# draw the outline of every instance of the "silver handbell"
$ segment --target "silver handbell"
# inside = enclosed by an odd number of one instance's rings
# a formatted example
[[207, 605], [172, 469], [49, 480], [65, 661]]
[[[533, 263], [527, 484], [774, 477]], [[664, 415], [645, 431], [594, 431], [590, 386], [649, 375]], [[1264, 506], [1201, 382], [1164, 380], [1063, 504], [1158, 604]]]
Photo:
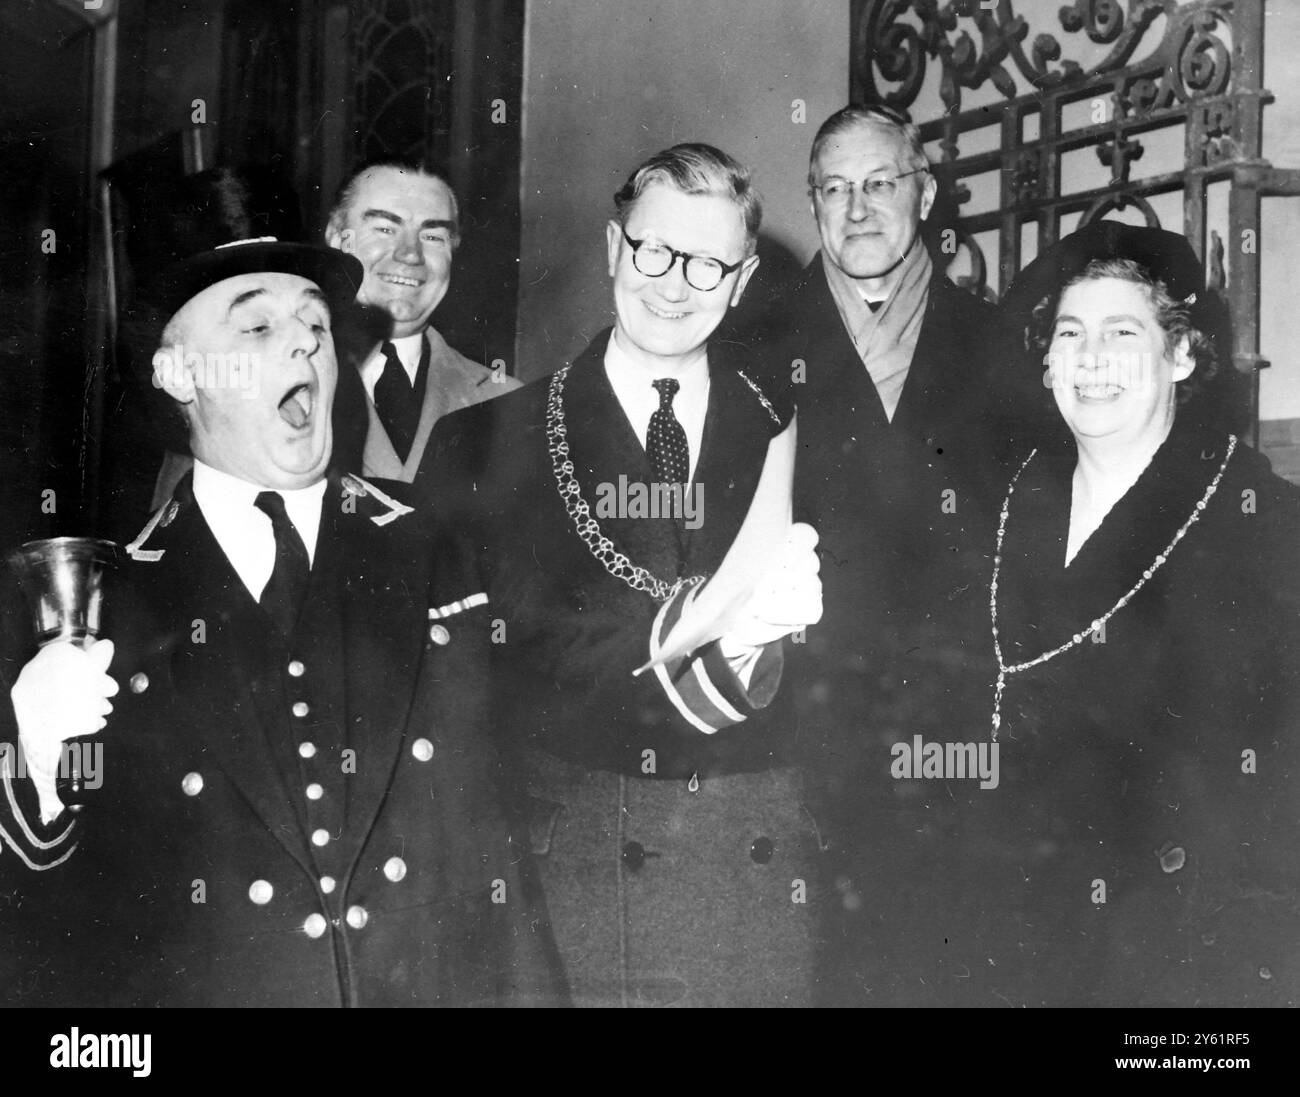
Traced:
[[[9, 555], [8, 562], [15, 573], [28, 605], [37, 644], [41, 647], [58, 642], [71, 642], [87, 650], [100, 635], [106, 573], [118, 563], [118, 546], [111, 541], [86, 537], [60, 537], [29, 542]], [[78, 749], [66, 749], [67, 779], [59, 781], [59, 789], [79, 798], [83, 790]], [[80, 806], [69, 803], [74, 811]]]

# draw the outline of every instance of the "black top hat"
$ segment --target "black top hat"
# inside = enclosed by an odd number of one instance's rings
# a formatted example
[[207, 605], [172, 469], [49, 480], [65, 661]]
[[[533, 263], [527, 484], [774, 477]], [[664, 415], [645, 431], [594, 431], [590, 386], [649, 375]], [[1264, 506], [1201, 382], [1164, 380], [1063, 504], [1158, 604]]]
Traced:
[[1035, 307], [1042, 299], [1056, 296], [1094, 260], [1127, 259], [1136, 263], [1155, 280], [1161, 281], [1172, 298], [1192, 304], [1204, 295], [1203, 267], [1186, 238], [1179, 234], [1156, 228], [1132, 225], [1112, 220], [1102, 220], [1090, 223], [1052, 246], [1021, 271], [1004, 297], [1004, 308], [1012, 319], [1028, 325]]
[[364, 275], [360, 262], [335, 250], [284, 240], [302, 232], [295, 195], [265, 168], [216, 168], [177, 180], [158, 200], [147, 219], [153, 223], [145, 253], [137, 256], [137, 291], [130, 313], [136, 324], [135, 339], [161, 338], [161, 327], [194, 295], [224, 279], [243, 274], [269, 272], [295, 274], [317, 283], [334, 312], [351, 306]]
[[129, 377], [154, 410], [157, 439], [168, 448], [184, 452], [188, 435], [170, 400], [152, 384], [152, 358], [161, 345], [165, 326], [185, 303], [206, 288], [237, 275], [268, 272], [294, 274], [314, 282], [324, 293], [334, 319], [336, 333], [355, 319], [355, 298], [365, 272], [357, 259], [331, 248], [278, 239], [277, 232], [300, 232], [296, 196], [265, 169], [217, 168], [180, 179], [148, 198], [150, 229], [143, 247], [131, 248], [136, 269], [136, 291], [122, 318], [120, 350]]
[[270, 272], [294, 274], [314, 282], [323, 292], [332, 311], [343, 311], [354, 302], [363, 277], [363, 268], [358, 260], [335, 249], [280, 241], [271, 236], [248, 239], [235, 239], [172, 264], [148, 278], [141, 286], [139, 299], [163, 324], [188, 301], [203, 290], [226, 279], [244, 274]]

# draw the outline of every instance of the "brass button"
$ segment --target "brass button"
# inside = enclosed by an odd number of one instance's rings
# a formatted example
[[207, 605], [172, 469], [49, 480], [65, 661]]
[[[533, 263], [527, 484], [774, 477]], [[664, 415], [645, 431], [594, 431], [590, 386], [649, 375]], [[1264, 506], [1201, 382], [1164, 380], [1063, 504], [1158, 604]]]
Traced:
[[296, 678], [303, 676], [305, 669], [305, 665], [299, 660], [294, 659], [289, 662], [287, 669], [289, 675]]
[[204, 786], [204, 781], [202, 776], [197, 772], [190, 772], [185, 775], [182, 780], [182, 789], [185, 795], [193, 797], [198, 795], [202, 790]]
[[389, 859], [385, 864], [383, 870], [385, 875], [388, 880], [395, 883], [401, 881], [407, 873], [407, 866], [403, 859], [395, 856]]
[[291, 710], [293, 715], [298, 718], [302, 718], [307, 716], [310, 710], [309, 706], [306, 702], [298, 701], [293, 704]]
[[132, 692], [139, 695], [148, 689], [150, 682], [148, 675], [143, 672], [138, 672], [129, 679], [129, 687]]
[[318, 847], [322, 847], [329, 843], [330, 837], [329, 833], [325, 828], [320, 828], [312, 832], [311, 839], [312, 843]]
[[432, 742], [426, 738], [419, 738], [412, 745], [412, 754], [419, 761], [426, 762], [432, 759], [434, 752], [434, 748]]
[[448, 644], [450, 640], [450, 634], [446, 627], [436, 623], [430, 627], [429, 634], [430, 639], [435, 645], [444, 646]]
[[298, 751], [301, 757], [305, 759], [309, 759], [315, 756], [316, 752], [316, 748], [314, 744], [310, 742], [304, 742], [299, 745]]
[[358, 905], [354, 905], [348, 908], [345, 916], [348, 926], [353, 929], [359, 930], [365, 927], [368, 921], [369, 916], [364, 907]]
[[327, 894], [331, 894], [336, 889], [337, 883], [334, 877], [328, 875], [321, 877], [319, 882], [322, 893]]
[[303, 930], [309, 938], [317, 939], [324, 935], [328, 927], [328, 924], [324, 916], [318, 913], [312, 913], [305, 921], [303, 925]]
[[260, 879], [254, 881], [251, 885], [248, 893], [250, 900], [257, 905], [265, 905], [271, 901], [274, 891], [272, 884], [265, 880]]
[[324, 793], [323, 786], [317, 783], [312, 783], [307, 786], [305, 791], [308, 799], [314, 801], [322, 799]]

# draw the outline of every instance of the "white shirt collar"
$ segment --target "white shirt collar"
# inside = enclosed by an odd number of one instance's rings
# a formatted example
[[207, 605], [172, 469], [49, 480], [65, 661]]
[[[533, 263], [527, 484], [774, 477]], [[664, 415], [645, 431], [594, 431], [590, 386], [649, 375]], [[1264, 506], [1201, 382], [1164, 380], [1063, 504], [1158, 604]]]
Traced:
[[[214, 468], [196, 459], [193, 474], [194, 498], [219, 545], [254, 599], [259, 598], [274, 569], [275, 555], [274, 533], [269, 517], [255, 506], [255, 499], [264, 488]], [[286, 512], [306, 547], [310, 562], [314, 562], [323, 502], [327, 481], [323, 478], [307, 488], [279, 491], [285, 502]]]
[[[423, 349], [425, 335], [423, 331], [409, 336], [387, 340], [392, 343], [413, 387], [414, 386]], [[368, 396], [373, 403], [374, 390], [386, 364], [386, 359], [382, 350], [384, 341], [381, 341], [361, 367], [360, 374]]]
[[[649, 374], [645, 367], [635, 361], [620, 346], [612, 332], [604, 356], [605, 372], [616, 397], [643, 448], [645, 447], [650, 418], [659, 407], [660, 397], [652, 382], [662, 376]], [[684, 429], [689, 447], [690, 475], [694, 477], [704, 430], [710, 387], [710, 379], [707, 355], [681, 373], [674, 375], [681, 386], [673, 401], [673, 412]]]

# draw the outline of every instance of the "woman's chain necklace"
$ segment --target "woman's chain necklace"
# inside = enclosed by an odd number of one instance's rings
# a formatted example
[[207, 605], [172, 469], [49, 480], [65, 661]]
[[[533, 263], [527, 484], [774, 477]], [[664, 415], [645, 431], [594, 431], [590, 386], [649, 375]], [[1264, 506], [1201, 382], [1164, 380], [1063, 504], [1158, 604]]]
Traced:
[[1107, 621], [1126, 606], [1160, 568], [1204, 510], [1217, 489], [1237, 445], [1237, 436], [1229, 434], [1229, 443], [1226, 455], [1216, 474], [1187, 520], [1181, 526], [1167, 546], [1159, 553], [1134, 586], [1117, 601], [1105, 614], [1091, 622], [1087, 629], [1076, 634], [1067, 642], [1030, 660], [1010, 665], [1004, 662], [997, 623], [997, 593], [1002, 560], [1002, 551], [1011, 498], [1021, 475], [1037, 453], [1036, 448], [1030, 453], [1012, 479], [1001, 509], [990, 590], [990, 609], [993, 643], [999, 671], [996, 684], [992, 720], [992, 740], [996, 742], [1001, 720], [1000, 711], [1002, 697], [1008, 675], [1019, 673], [1044, 663], [1080, 644], [1087, 638], [1104, 628]]
[[635, 590], [647, 593], [658, 602], [667, 602], [684, 587], [702, 582], [705, 576], [683, 577], [670, 584], [633, 562], [616, 548], [614, 544], [601, 530], [581, 492], [570, 455], [562, 396], [565, 380], [570, 367], [566, 366], [552, 375], [548, 391], [546, 418], [548, 448], [558, 491], [578, 535], [592, 554], [608, 573]]

